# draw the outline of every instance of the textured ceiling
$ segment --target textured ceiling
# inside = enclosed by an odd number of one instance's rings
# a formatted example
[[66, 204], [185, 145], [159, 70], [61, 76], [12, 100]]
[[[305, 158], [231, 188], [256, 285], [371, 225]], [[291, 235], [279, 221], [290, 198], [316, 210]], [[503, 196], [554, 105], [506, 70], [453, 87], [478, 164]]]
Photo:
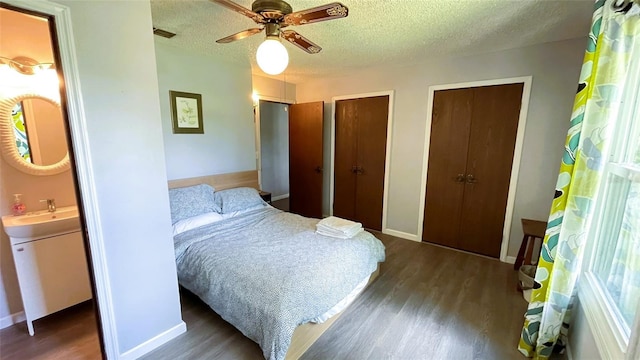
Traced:
[[[433, 57], [469, 55], [587, 36], [594, 1], [586, 0], [573, 1], [437, 0], [341, 0], [349, 9], [349, 17], [291, 28], [324, 48], [319, 54], [310, 55], [289, 44], [285, 44], [290, 56], [289, 66], [285, 72], [287, 81], [296, 83], [306, 78], [343, 74], [357, 69], [387, 65], [400, 66], [413, 65]], [[257, 26], [252, 20], [209, 1], [177, 0], [150, 0], [154, 26], [176, 33], [173, 39], [158, 39], [163, 43], [207, 55], [216, 54], [231, 62], [250, 63], [254, 74], [264, 75], [255, 62], [255, 51], [265, 36], [260, 34], [228, 44], [217, 44], [215, 40], [240, 31]], [[297, 11], [331, 2], [320, 0], [288, 0], [289, 4]], [[235, 0], [239, 4], [251, 9], [251, 0]]]

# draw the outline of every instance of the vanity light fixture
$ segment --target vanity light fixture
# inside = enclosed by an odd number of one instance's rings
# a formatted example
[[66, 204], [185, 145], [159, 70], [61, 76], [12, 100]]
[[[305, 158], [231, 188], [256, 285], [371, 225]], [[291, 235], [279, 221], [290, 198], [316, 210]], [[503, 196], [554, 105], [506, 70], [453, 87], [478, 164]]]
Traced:
[[5, 64], [17, 72], [24, 75], [32, 75], [36, 74], [41, 71], [49, 69], [54, 68], [54, 63], [41, 63], [29, 57], [19, 56], [12, 59], [10, 58], [0, 56], [0, 64]]

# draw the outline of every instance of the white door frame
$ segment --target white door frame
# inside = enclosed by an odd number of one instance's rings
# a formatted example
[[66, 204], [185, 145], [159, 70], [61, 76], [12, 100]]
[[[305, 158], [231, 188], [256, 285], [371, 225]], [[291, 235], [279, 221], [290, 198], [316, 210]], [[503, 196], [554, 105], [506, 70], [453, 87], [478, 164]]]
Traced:
[[[260, 100], [290, 105], [295, 104], [293, 100], [279, 98], [261, 95], [254, 92], [253, 97], [254, 105], [253, 103], [254, 113], [255, 135], [256, 153], [255, 151], [256, 159], [256, 167], [258, 174], [258, 180], [260, 189], [262, 189], [261, 155], [261, 133], [260, 126], [261, 128], [260, 117]], [[280, 199], [274, 198], [271, 200], [278, 200]]]
[[425, 143], [423, 153], [423, 167], [421, 183], [420, 203], [419, 214], [421, 214], [418, 221], [418, 237], [417, 241], [422, 241], [423, 231], [427, 177], [433, 105], [435, 91], [464, 88], [523, 83], [522, 101], [518, 123], [508, 194], [503, 231], [503, 236], [501, 245], [500, 260], [507, 263], [507, 254], [513, 214], [515, 202], [516, 188], [518, 180], [521, 158], [524, 140], [524, 136], [532, 83], [532, 76], [518, 77], [488, 80], [429, 86], [429, 94], [427, 120], [425, 130]]
[[9, 0], [2, 0], [8, 4], [20, 8], [54, 16], [60, 56], [63, 70], [69, 127], [73, 147], [75, 167], [82, 204], [92, 262], [89, 267], [94, 279], [94, 292], [97, 297], [98, 310], [100, 314], [101, 328], [104, 344], [104, 351], [108, 359], [116, 359], [120, 357], [116, 326], [105, 252], [102, 227], [99, 214], [99, 209], [90, 153], [86, 118], [83, 104], [81, 86], [74, 41], [70, 9], [66, 6], [47, 1]]
[[382, 224], [382, 232], [388, 235], [387, 220], [388, 188], [389, 183], [390, 165], [392, 140], [394, 99], [394, 89], [385, 91], [357, 94], [332, 97], [331, 130], [330, 128], [331, 138], [330, 171], [330, 189], [329, 214], [333, 215], [335, 176], [335, 139], [336, 101], [383, 96], [389, 96], [386, 143], [385, 166], [383, 197]]

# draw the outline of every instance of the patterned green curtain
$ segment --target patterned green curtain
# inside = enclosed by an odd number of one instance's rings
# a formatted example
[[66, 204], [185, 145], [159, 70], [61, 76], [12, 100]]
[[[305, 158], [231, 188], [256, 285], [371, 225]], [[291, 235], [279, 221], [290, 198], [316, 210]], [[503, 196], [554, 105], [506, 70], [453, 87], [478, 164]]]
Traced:
[[12, 116], [14, 133], [16, 141], [16, 146], [21, 157], [27, 162], [31, 162], [30, 147], [27, 135], [26, 127], [24, 118], [24, 114], [22, 106], [22, 101], [16, 104], [12, 110]]
[[592, 24], [567, 138], [546, 232], [535, 278], [536, 283], [527, 312], [518, 348], [520, 352], [529, 357], [548, 358], [560, 336], [565, 338], [576, 289], [575, 285], [580, 273], [586, 237], [592, 214], [592, 202], [597, 193], [602, 176], [602, 169], [610, 148], [609, 136], [618, 111], [634, 44], [640, 41], [640, 16], [630, 14], [637, 11], [637, 5], [627, 13], [613, 11], [610, 1], [598, 0], [595, 4]]

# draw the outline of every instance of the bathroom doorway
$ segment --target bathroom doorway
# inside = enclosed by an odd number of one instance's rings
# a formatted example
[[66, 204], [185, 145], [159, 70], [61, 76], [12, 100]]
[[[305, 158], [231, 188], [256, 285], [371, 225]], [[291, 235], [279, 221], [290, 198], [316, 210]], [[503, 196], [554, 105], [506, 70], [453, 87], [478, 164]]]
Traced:
[[289, 211], [289, 205], [289, 104], [285, 103], [265, 100], [259, 100], [256, 106], [256, 154], [260, 185], [262, 190], [271, 193], [272, 205], [282, 210]]
[[[0, 117], [2, 137], [12, 139], [4, 144], [0, 161], [0, 213], [3, 217], [0, 245], [0, 350], [4, 358], [34, 358], [38, 355], [51, 354], [61, 358], [77, 357], [98, 358], [104, 355], [90, 261], [87, 246], [86, 229], [71, 143], [60, 55], [53, 16], [0, 3]], [[66, 226], [53, 228], [47, 226], [25, 233], [16, 232], [11, 220], [38, 216], [43, 223], [54, 219]]]

